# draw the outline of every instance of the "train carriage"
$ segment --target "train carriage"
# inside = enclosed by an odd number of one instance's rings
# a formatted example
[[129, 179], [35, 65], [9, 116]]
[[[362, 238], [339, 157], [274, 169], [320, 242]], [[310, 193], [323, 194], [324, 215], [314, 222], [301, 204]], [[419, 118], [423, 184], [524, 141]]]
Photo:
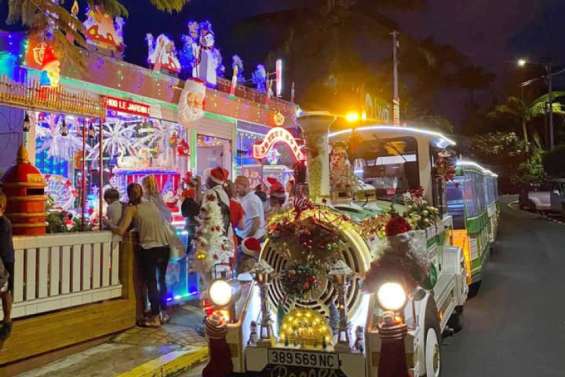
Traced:
[[454, 229], [453, 233], [454, 243], [464, 250], [465, 260], [469, 273], [467, 282], [471, 287], [471, 293], [476, 294], [482, 280], [481, 274], [494, 243], [498, 227], [498, 219], [499, 213], [497, 205], [497, 175], [473, 161], [457, 161], [456, 175], [453, 181], [448, 183], [447, 192], [448, 211], [453, 219]]
[[[384, 323], [391, 318], [400, 319], [407, 326], [402, 351], [406, 358], [402, 361], [411, 376], [439, 376], [441, 372], [441, 334], [461, 328], [460, 313], [467, 297], [466, 271], [463, 250], [451, 243], [452, 218], [447, 211], [446, 179], [438, 174], [444, 154], [455, 142], [437, 132], [405, 127], [365, 126], [354, 129], [331, 129], [336, 118], [326, 113], [308, 113], [301, 118], [308, 154], [308, 185], [311, 202], [298, 202], [290, 209], [271, 219], [267, 238], [254, 271], [254, 282], [216, 280], [210, 288], [210, 298], [220, 312], [228, 307], [226, 339], [235, 373], [255, 372], [265, 376], [319, 376], [376, 377], [386, 363]], [[375, 261], [381, 261], [393, 244], [414, 249], [415, 257], [426, 262], [426, 275], [415, 288], [393, 274], [378, 276], [379, 286], [368, 290], [369, 275], [374, 271]], [[388, 233], [391, 219], [410, 218], [414, 230], [393, 237]], [[423, 204], [417, 217], [413, 217], [414, 204], [405, 195], [410, 189], [418, 191], [434, 207]], [[347, 153], [352, 175], [347, 183], [340, 181], [343, 172], [335, 153]], [[387, 221], [385, 238], [381, 221]], [[343, 148], [346, 143], [355, 148]]]

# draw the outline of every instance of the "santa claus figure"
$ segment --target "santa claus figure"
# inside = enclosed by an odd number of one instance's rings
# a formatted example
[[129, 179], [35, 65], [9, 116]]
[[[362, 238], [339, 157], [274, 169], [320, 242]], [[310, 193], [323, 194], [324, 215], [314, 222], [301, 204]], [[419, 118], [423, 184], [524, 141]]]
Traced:
[[147, 58], [148, 62], [154, 71], [164, 71], [171, 74], [177, 74], [181, 71], [181, 66], [177, 56], [176, 48], [174, 42], [168, 38], [163, 34], [159, 35], [155, 41], [152, 34], [147, 34], [146, 38], [147, 40], [149, 53]]

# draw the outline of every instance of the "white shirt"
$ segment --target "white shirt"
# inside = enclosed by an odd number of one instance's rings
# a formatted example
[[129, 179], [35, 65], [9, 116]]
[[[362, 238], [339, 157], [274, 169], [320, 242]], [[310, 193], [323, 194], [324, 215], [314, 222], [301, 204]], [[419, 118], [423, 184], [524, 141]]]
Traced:
[[[109, 229], [113, 229], [118, 226], [118, 224], [122, 216], [123, 206], [122, 204], [118, 199], [107, 206], [106, 212], [106, 216], [108, 221], [108, 225]], [[122, 237], [118, 235], [114, 234], [113, 237], [113, 241], [121, 241]]]
[[[252, 237], [260, 240], [265, 234], [265, 218], [262, 200], [252, 191], [239, 199], [244, 211], [243, 224], [243, 229], [238, 231], [238, 235], [242, 238]], [[253, 219], [258, 218], [260, 219], [260, 224], [258, 230], [253, 234], [249, 234], [253, 225]]]
[[122, 216], [122, 204], [118, 199], [107, 206], [106, 217], [107, 215], [108, 221], [108, 222], [111, 228], [117, 226]]

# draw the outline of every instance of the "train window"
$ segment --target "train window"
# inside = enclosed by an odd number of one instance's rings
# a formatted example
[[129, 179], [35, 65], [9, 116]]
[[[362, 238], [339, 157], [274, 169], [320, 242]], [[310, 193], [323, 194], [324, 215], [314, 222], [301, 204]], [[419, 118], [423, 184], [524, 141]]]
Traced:
[[465, 229], [465, 207], [463, 191], [463, 185], [464, 177], [456, 177], [454, 180], [447, 183], [446, 191], [448, 212], [453, 218], [453, 223], [454, 229]]
[[378, 139], [362, 141], [356, 149], [355, 153], [352, 157], [354, 158], [354, 173], [365, 183], [371, 185], [376, 188], [377, 197], [382, 200], [393, 200], [398, 199], [400, 195], [410, 189], [419, 187], [419, 177], [417, 143], [416, 139], [409, 137], [401, 137], [403, 138]]

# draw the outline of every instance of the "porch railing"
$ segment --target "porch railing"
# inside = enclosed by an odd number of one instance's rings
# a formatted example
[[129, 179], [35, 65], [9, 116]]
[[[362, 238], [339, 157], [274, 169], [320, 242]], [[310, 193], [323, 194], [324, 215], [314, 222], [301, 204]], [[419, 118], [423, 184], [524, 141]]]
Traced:
[[85, 232], [47, 235], [35, 237], [14, 237], [15, 257], [13, 318], [21, 317], [122, 297], [122, 288], [119, 279], [119, 242], [112, 242], [112, 234], [108, 232]]

